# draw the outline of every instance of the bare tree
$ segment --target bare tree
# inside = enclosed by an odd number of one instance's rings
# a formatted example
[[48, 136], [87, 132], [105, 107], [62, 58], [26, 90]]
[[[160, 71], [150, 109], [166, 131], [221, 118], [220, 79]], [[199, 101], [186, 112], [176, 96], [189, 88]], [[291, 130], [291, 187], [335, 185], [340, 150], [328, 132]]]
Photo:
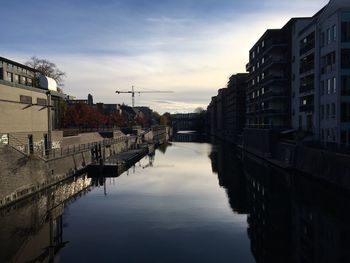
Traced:
[[55, 80], [56, 81], [59, 88], [59, 92], [62, 92], [62, 88], [64, 85], [64, 78], [66, 77], [66, 73], [62, 71], [53, 63], [46, 59], [41, 59], [34, 56], [24, 64], [35, 69], [41, 73], [42, 74]]

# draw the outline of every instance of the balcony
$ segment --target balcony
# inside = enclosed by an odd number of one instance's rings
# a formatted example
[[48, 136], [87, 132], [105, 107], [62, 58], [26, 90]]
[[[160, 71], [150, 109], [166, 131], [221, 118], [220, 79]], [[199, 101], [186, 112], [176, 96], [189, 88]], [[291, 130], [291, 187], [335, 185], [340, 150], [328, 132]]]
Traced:
[[299, 90], [300, 93], [309, 93], [314, 91], [314, 83], [310, 84], [304, 86], [301, 86]]
[[300, 106], [299, 111], [302, 112], [313, 112], [314, 110], [314, 105], [312, 104], [306, 104], [308, 105], [304, 105]]

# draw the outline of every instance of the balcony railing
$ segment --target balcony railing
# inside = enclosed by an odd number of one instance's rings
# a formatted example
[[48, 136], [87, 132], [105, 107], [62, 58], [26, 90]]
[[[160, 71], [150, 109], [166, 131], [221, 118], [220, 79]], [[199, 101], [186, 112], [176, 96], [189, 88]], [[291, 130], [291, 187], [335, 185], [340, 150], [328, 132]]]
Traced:
[[314, 111], [314, 105], [312, 104], [307, 104], [309, 105], [304, 105], [300, 106], [299, 111], [302, 112], [307, 112]]

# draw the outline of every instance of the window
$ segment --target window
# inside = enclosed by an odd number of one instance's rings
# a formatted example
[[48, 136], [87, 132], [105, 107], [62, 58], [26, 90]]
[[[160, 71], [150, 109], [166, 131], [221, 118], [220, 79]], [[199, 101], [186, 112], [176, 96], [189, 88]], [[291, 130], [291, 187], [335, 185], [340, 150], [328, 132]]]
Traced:
[[337, 89], [337, 86], [336, 77], [333, 77], [333, 93], [336, 93]]
[[252, 97], [254, 100], [255, 96], [255, 92], [252, 93]]
[[300, 74], [307, 72], [314, 69], [314, 53], [313, 53], [309, 55], [300, 60]]
[[23, 95], [20, 95], [20, 102], [26, 104], [32, 104], [32, 97]]
[[11, 72], [7, 72], [7, 81], [13, 82], [13, 74]]
[[325, 34], [326, 33], [322, 32], [321, 37], [321, 47], [324, 47], [325, 45]]
[[265, 77], [265, 73], [263, 71], [261, 78], [263, 81]]
[[342, 103], [341, 106], [341, 122], [350, 122], [350, 103]]
[[265, 62], [265, 58], [263, 56], [261, 63], [262, 64], [266, 63]]
[[350, 49], [342, 49], [341, 54], [341, 67], [344, 69], [350, 69]]
[[258, 46], [257, 48], [257, 52], [259, 55], [260, 51], [260, 46]]
[[13, 74], [13, 82], [15, 83], [19, 83], [19, 75], [15, 74]]
[[255, 79], [252, 80], [252, 85], [255, 85]]
[[261, 82], [260, 81], [260, 76], [257, 76], [257, 83]]
[[350, 42], [350, 22], [342, 22], [341, 27], [341, 38], [342, 42]]
[[252, 71], [255, 72], [255, 66], [253, 66]]
[[265, 41], [263, 39], [262, 44], [262, 48], [266, 47], [265, 46]]
[[327, 44], [330, 44], [331, 40], [331, 30], [329, 29], [327, 29]]
[[331, 117], [334, 118], [335, 118], [336, 113], [335, 104], [336, 103], [332, 103], [331, 106]]
[[336, 41], [337, 35], [337, 29], [336, 25], [333, 25], [332, 30], [332, 35], [333, 39], [331, 40]]
[[325, 94], [324, 89], [325, 91], [325, 81], [321, 81], [320, 84], [321, 82], [320, 90], [321, 88], [321, 95], [324, 95]]
[[261, 94], [265, 94], [265, 89], [263, 87], [261, 90]]
[[257, 62], [257, 68], [261, 67], [260, 66], [260, 62]]
[[327, 73], [331, 73], [334, 69], [335, 71], [336, 57], [336, 53], [334, 52], [332, 52], [322, 57], [321, 61], [322, 65], [321, 72], [323, 74]]
[[24, 85], [26, 84], [26, 77], [22, 76], [20, 78], [20, 83]]
[[328, 79], [327, 82], [327, 94], [330, 94], [331, 92], [331, 79]]
[[27, 78], [26, 86], [27, 85], [28, 86], [32, 86], [32, 79], [31, 78]]
[[47, 103], [46, 99], [38, 98], [37, 99], [37, 105], [44, 106], [48, 105], [47, 104]]
[[326, 119], [329, 119], [330, 112], [330, 108], [329, 104], [326, 104]]
[[341, 85], [341, 95], [346, 96], [350, 96], [350, 76], [342, 76]]
[[252, 54], [252, 58], [255, 58], [255, 51], [253, 51]]

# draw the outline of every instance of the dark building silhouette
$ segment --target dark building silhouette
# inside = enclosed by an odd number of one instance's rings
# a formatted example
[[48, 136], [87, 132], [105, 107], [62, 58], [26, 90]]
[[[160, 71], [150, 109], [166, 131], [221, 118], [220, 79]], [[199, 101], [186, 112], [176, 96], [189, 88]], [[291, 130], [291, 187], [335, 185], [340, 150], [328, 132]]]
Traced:
[[229, 141], [232, 142], [237, 142], [238, 135], [242, 133], [245, 121], [245, 97], [246, 81], [249, 74], [242, 73], [231, 76], [226, 88], [220, 89], [217, 96], [212, 98], [212, 100], [207, 109], [207, 119], [208, 125], [207, 129], [210, 134]]

